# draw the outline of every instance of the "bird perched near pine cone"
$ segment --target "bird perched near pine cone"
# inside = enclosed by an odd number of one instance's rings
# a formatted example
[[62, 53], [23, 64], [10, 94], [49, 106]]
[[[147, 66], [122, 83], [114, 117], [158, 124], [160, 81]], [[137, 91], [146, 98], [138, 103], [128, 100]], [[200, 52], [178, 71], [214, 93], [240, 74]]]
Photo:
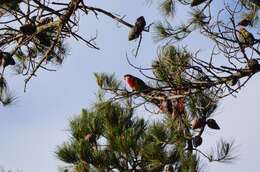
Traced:
[[130, 31], [128, 35], [128, 40], [130, 41], [135, 39], [139, 37], [142, 31], [143, 31], [146, 24], [145, 18], [143, 16], [139, 16], [141, 17], [138, 17], [135, 23], [135, 24]]
[[151, 89], [150, 88], [150, 87], [145, 84], [145, 82], [138, 78], [132, 75], [128, 74], [126, 74], [125, 76], [124, 74], [124, 79], [127, 83], [130, 88], [134, 91], [141, 92], [145, 92]]

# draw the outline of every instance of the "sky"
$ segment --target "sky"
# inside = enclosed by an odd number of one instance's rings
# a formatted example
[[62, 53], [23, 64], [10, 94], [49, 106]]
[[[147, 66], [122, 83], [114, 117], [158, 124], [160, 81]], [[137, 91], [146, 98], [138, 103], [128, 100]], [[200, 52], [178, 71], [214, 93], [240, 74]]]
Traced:
[[[70, 49], [70, 53], [62, 66], [58, 67], [57, 72], [40, 71], [28, 84], [26, 93], [23, 92], [24, 82], [25, 78], [15, 75], [9, 75], [7, 79], [12, 90], [18, 98], [16, 102], [13, 106], [5, 107], [0, 107], [0, 165], [8, 169], [21, 169], [25, 172], [56, 172], [59, 166], [65, 165], [58, 160], [54, 153], [58, 145], [61, 144], [69, 138], [68, 125], [68, 120], [80, 113], [81, 109], [91, 106], [95, 101], [95, 94], [97, 87], [93, 73], [96, 72], [102, 72], [115, 73], [117, 78], [121, 78], [125, 73], [130, 73], [145, 79], [127, 63], [125, 56], [126, 52], [130, 55], [132, 50], [137, 46], [137, 42], [127, 42], [127, 36], [129, 29], [117, 23], [107, 16], [99, 15], [97, 21], [94, 15], [90, 14], [87, 16], [81, 16], [80, 33], [87, 38], [89, 38], [97, 33], [98, 35], [97, 43], [101, 50], [90, 49], [81, 42], [70, 39], [67, 42]], [[209, 150], [218, 138], [234, 139], [239, 157], [233, 164], [209, 163], [205, 160], [206, 171], [213, 172], [220, 172], [257, 171], [260, 151], [258, 147], [260, 143], [257, 132], [260, 128], [259, 123], [260, 117], [258, 116], [260, 95], [258, 90], [260, 83], [260, 76], [256, 75], [250, 81], [240, 92], [236, 98], [230, 97], [224, 99], [220, 102], [219, 107], [215, 113], [214, 117], [221, 127], [220, 131], [207, 130], [203, 135], [204, 143], [201, 147], [202, 150]], [[108, 10], [122, 15], [126, 15], [124, 19], [132, 23], [140, 16], [145, 16], [147, 24], [160, 19], [160, 15], [156, 7], [146, 5], [145, 1], [135, 0], [128, 1], [116, 0], [109, 1], [103, 0], [96, 1], [90, 0], [88, 4]], [[152, 60], [156, 57], [157, 47], [152, 38], [152, 33], [144, 33], [142, 44], [140, 48], [139, 56], [136, 58], [130, 56], [133, 63], [139, 66], [149, 66]], [[205, 40], [197, 35], [194, 35], [193, 39], [187, 41], [188, 48], [192, 50], [202, 49], [205, 53], [211, 49]], [[176, 9], [179, 16], [174, 16], [179, 18], [185, 16], [182, 9]]]

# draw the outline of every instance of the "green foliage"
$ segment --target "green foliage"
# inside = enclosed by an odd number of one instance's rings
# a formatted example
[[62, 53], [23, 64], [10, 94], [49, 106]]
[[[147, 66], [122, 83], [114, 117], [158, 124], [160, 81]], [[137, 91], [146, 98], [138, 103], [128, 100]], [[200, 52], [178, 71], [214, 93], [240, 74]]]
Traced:
[[62, 146], [58, 147], [58, 151], [56, 153], [58, 158], [63, 161], [67, 163], [77, 163], [75, 162], [79, 161], [79, 157], [77, 156], [76, 149], [76, 145], [73, 143], [64, 143]]
[[[145, 171], [161, 171], [166, 164], [172, 164], [179, 168], [194, 168], [189, 164], [192, 163], [197, 164], [197, 160], [194, 156], [191, 160], [189, 154], [184, 148], [185, 144], [176, 145], [176, 140], [181, 139], [176, 137], [177, 131], [168, 128], [165, 122], [149, 124], [142, 119], [133, 116], [133, 109], [129, 106], [123, 106], [118, 103], [105, 102], [101, 102], [96, 104], [92, 110], [83, 110], [79, 116], [70, 121], [70, 125], [71, 137], [70, 141], [58, 147], [56, 153], [59, 159], [67, 163], [73, 164], [78, 171], [83, 168], [89, 168], [91, 165], [97, 171], [109, 170], [116, 169], [120, 171], [138, 170]], [[86, 135], [90, 134], [94, 136], [93, 140], [86, 140]], [[181, 162], [177, 157], [182, 157]]]
[[171, 32], [171, 30], [174, 29], [170, 27], [172, 26], [167, 22], [166, 23], [168, 27], [165, 27], [163, 23], [162, 22], [158, 22], [155, 26], [154, 39], [157, 41], [163, 40], [163, 39], [167, 38], [172, 35]]
[[[168, 40], [166, 44], [158, 50], [158, 57], [152, 63], [153, 78], [156, 82], [148, 92], [129, 92], [121, 86], [121, 82], [116, 79], [114, 74], [95, 73], [96, 81], [98, 85], [104, 92], [100, 92], [98, 101], [93, 108], [84, 111], [70, 122], [71, 136], [71, 141], [58, 148], [57, 155], [62, 160], [73, 165], [77, 171], [83, 171], [90, 168], [94, 171], [162, 171], [165, 166], [169, 165], [179, 172], [196, 172], [200, 170], [200, 157], [204, 157], [210, 161], [228, 162], [233, 160], [232, 150], [233, 144], [222, 140], [209, 155], [198, 149], [205, 141], [203, 134], [205, 127], [212, 129], [221, 129], [216, 121], [210, 118], [216, 110], [218, 101], [226, 88], [230, 88], [227, 82], [239, 70], [221, 66], [214, 66], [213, 57], [221, 53], [232, 59], [237, 56], [227, 56], [231, 49], [238, 53], [242, 47], [237, 39], [237, 18], [248, 18], [253, 26], [258, 16], [256, 7], [250, 1], [245, 1], [241, 5], [241, 12], [229, 10], [229, 5], [222, 7], [229, 11], [230, 18], [227, 23], [226, 18], [220, 21], [222, 9], [215, 18], [210, 5], [216, 2], [208, 0], [178, 0], [180, 6], [188, 6], [191, 11], [187, 11], [190, 15], [187, 23], [175, 26], [168, 20], [155, 24], [154, 37], [156, 41]], [[196, 30], [213, 41], [215, 41], [216, 45], [209, 59], [198, 57], [199, 52], [191, 53], [185, 48], [176, 47], [172, 43], [180, 42]], [[134, 108], [143, 104], [154, 105], [166, 117], [162, 120], [151, 123], [135, 116]], [[174, 16], [177, 1], [169, 0], [162, 0], [159, 8], [166, 18]], [[75, 161], [65, 160], [66, 156], [58, 155], [68, 149], [66, 145], [70, 146]], [[106, 91], [113, 94], [112, 101], [105, 101], [103, 97]], [[144, 102], [134, 105], [132, 99], [142, 97]], [[244, 11], [245, 15], [239, 16]], [[149, 106], [146, 110], [151, 111]], [[121, 102], [127, 100], [130, 102]]]
[[217, 108], [217, 104], [218, 102], [214, 96], [217, 94], [213, 91], [199, 91], [188, 97], [186, 99], [187, 104], [187, 108], [190, 113], [191, 117], [196, 117], [194, 116], [201, 117], [205, 117], [207, 118], [211, 116], [216, 109]]
[[104, 89], [108, 89], [115, 90], [119, 88], [120, 84], [120, 82], [118, 82], [115, 78], [114, 74], [109, 75], [105, 73], [94, 73], [96, 80], [97, 83], [100, 88]]
[[162, 12], [165, 16], [173, 16], [175, 11], [175, 0], [165, 0], [161, 3], [160, 8]]
[[[235, 159], [238, 157], [235, 155], [234, 154], [235, 149], [234, 145], [234, 141], [229, 141], [231, 142], [221, 139], [217, 144], [215, 148], [212, 148], [212, 150], [210, 154], [207, 156], [211, 157], [208, 159], [211, 161], [218, 161], [224, 163], [230, 163]], [[216, 152], [218, 153], [215, 153]]]
[[184, 82], [185, 78], [185, 76], [183, 73], [186, 69], [189, 64], [190, 56], [190, 55], [184, 48], [183, 50], [175, 48], [174, 46], [164, 46], [160, 51], [158, 57], [158, 59], [154, 61], [152, 65], [154, 74], [158, 80], [166, 81], [169, 85], [174, 86], [179, 85]]
[[11, 10], [9, 11], [14, 10], [18, 10], [19, 8], [19, 3], [23, 0], [1, 0], [0, 3], [1, 4], [0, 7], [6, 10]]
[[209, 17], [207, 17], [204, 13], [197, 9], [194, 9], [191, 13], [192, 18], [191, 21], [195, 27], [201, 27], [205, 25], [206, 24], [208, 24], [208, 21], [207, 21]]

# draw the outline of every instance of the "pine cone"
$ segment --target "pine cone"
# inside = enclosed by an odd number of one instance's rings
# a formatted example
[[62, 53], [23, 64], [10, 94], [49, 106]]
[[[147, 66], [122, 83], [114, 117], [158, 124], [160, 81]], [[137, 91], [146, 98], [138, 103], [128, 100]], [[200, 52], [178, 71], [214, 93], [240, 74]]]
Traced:
[[195, 136], [192, 140], [194, 148], [195, 147], [197, 147], [201, 145], [202, 143], [202, 137], [200, 136]]
[[166, 100], [162, 101], [162, 103], [160, 104], [160, 108], [161, 112], [168, 114], [172, 114], [173, 110], [173, 109], [172, 105], [173, 107], [171, 100]]
[[257, 68], [259, 63], [258, 63], [257, 59], [251, 59], [249, 60], [248, 60], [247, 64], [248, 68], [253, 70]]
[[238, 83], [239, 79], [235, 76], [234, 76], [231, 81], [230, 84], [230, 86], [234, 86]]
[[39, 40], [41, 42], [39, 43], [48, 47], [50, 47], [52, 42], [51, 39], [51, 37], [46, 34], [48, 33], [44, 32], [39, 32], [41, 33], [36, 34], [36, 36]]
[[207, 122], [208, 127], [212, 129], [217, 129], [218, 130], [221, 128], [219, 126], [214, 119], [208, 119]]
[[29, 35], [31, 35], [36, 32], [36, 28], [35, 24], [30, 23], [28, 24], [24, 24], [24, 25], [20, 27], [20, 31], [24, 34]]
[[201, 128], [205, 125], [205, 121], [206, 122], [204, 118], [200, 118], [197, 117], [193, 118], [193, 120], [191, 122], [192, 129], [196, 129]]
[[193, 0], [191, 4], [191, 8], [192, 7], [199, 5], [204, 2], [208, 0]]
[[1, 66], [5, 67], [4, 68], [10, 65], [15, 65], [15, 62], [13, 58], [12, 58], [10, 53], [6, 52], [0, 52], [0, 62]]

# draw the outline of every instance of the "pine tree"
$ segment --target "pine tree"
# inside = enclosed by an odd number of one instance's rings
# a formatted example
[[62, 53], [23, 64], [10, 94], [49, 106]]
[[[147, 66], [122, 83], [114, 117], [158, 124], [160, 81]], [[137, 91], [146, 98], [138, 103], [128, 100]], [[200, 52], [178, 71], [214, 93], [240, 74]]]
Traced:
[[[218, 102], [224, 97], [235, 94], [255, 73], [260, 71], [257, 56], [259, 56], [259, 39], [256, 32], [259, 6], [254, 2], [247, 0], [235, 1], [225, 4], [219, 9], [213, 9], [219, 12], [216, 18], [210, 7], [219, 2], [211, 0], [205, 1], [163, 0], [159, 8], [165, 17], [165, 22], [158, 22], [155, 26], [154, 38], [163, 44], [160, 49], [150, 68], [153, 75], [144, 74], [147, 69], [134, 66], [150, 82], [146, 82], [140, 77], [131, 77], [140, 82], [129, 83], [130, 90], [112, 75], [101, 73], [95, 74], [98, 86], [106, 93], [108, 100], [99, 102], [90, 111], [86, 110], [76, 119], [72, 121], [70, 126], [72, 134], [71, 140], [58, 148], [57, 153], [58, 158], [73, 165], [77, 171], [165, 171], [199, 171], [204, 169], [200, 167], [201, 159], [205, 158], [210, 161], [230, 162], [236, 157], [233, 153], [233, 142], [220, 140], [213, 152], [207, 153], [200, 149], [201, 144], [205, 144], [203, 133], [207, 129], [218, 130], [222, 127], [212, 117], [217, 107]], [[186, 46], [181, 46], [184, 39], [190, 37], [196, 31], [208, 39], [214, 47], [208, 58], [199, 57], [199, 52], [193, 52]], [[177, 18], [175, 8], [187, 7], [191, 8], [190, 17], [186, 24], [174, 25], [168, 19]], [[135, 109], [142, 107], [146, 108], [147, 113], [158, 113], [164, 118], [152, 122], [143, 120]], [[142, 33], [146, 28], [136, 29], [134, 24], [129, 34], [135, 39], [140, 38], [135, 56], [137, 56], [142, 38]], [[252, 37], [250, 44], [242, 39], [239, 26], [250, 27]], [[225, 62], [217, 63], [215, 58], [221, 56]], [[95, 124], [90, 121], [100, 120], [97, 125], [100, 130], [96, 130]], [[75, 131], [82, 131], [82, 134], [74, 135]], [[222, 13], [228, 18], [221, 18]], [[144, 87], [150, 89], [135, 89]], [[83, 124], [89, 129], [83, 129]], [[132, 85], [142, 83], [142, 85]]]
[[[70, 140], [59, 146], [56, 152], [59, 159], [65, 162], [73, 165], [74, 170], [78, 172], [95, 171], [161, 171], [167, 168], [171, 171], [178, 171], [182, 172], [191, 171], [195, 172], [200, 171], [200, 151], [196, 148], [199, 146], [197, 141], [198, 135], [194, 136], [190, 133], [184, 133], [191, 131], [189, 120], [183, 122], [178, 119], [174, 119], [166, 115], [163, 120], [149, 122], [135, 115], [133, 105], [128, 99], [128, 102], [119, 102], [99, 101], [95, 106], [88, 110], [84, 108], [80, 115], [70, 121], [70, 132], [71, 136]], [[227, 162], [234, 158], [231, 153], [233, 144], [223, 141], [218, 146], [216, 152], [206, 155], [210, 161], [216, 161]], [[207, 119], [214, 112], [215, 104], [214, 106], [204, 111], [206, 116], [202, 116]]]
[[[80, 116], [70, 122], [71, 140], [58, 148], [57, 155], [62, 161], [72, 164], [76, 171], [110, 171], [114, 170], [125, 171], [171, 171], [199, 171], [200, 156], [212, 161], [230, 161], [233, 157], [230, 153], [233, 144], [225, 141], [220, 141], [214, 154], [205, 153], [198, 148], [203, 143], [203, 133], [206, 128], [218, 130], [220, 126], [211, 116], [217, 108], [217, 103], [222, 98], [236, 93], [252, 76], [260, 71], [259, 58], [259, 46], [258, 19], [259, 1], [253, 0], [234, 0], [227, 3], [211, 0], [161, 0], [160, 9], [165, 19], [153, 25], [147, 23], [144, 16], [137, 17], [136, 21], [132, 24], [108, 11], [97, 7], [88, 6], [83, 0], [71, 0], [67, 3], [60, 3], [53, 1], [49, 3], [40, 0], [14, 0], [12, 1], [1, 1], [0, 6], [1, 25], [0, 52], [0, 65], [2, 69], [0, 81], [0, 100], [2, 104], [9, 104], [14, 99], [10, 94], [4, 75], [5, 68], [14, 68], [18, 74], [25, 75], [25, 86], [40, 68], [48, 71], [48, 65], [60, 65], [67, 54], [67, 48], [64, 41], [70, 37], [83, 41], [89, 48], [100, 49], [94, 42], [95, 38], [87, 40], [77, 33], [79, 15], [92, 12], [96, 15], [103, 14], [119, 22], [129, 28], [128, 41], [139, 39], [135, 56], [138, 56], [138, 51], [143, 38], [142, 33], [149, 32], [151, 27], [154, 27], [154, 39], [162, 44], [157, 57], [151, 65], [150, 83], [145, 84], [145, 92], [141, 89], [127, 90], [114, 76], [103, 73], [95, 74], [99, 87], [111, 97], [108, 101], [101, 100], [91, 109], [83, 110]], [[199, 51], [194, 52], [181, 43], [184, 39], [191, 37], [196, 32], [208, 39], [213, 46], [212, 53], [207, 57], [200, 57]], [[152, 123], [141, 118], [135, 109], [143, 105], [149, 113], [154, 113], [153, 109], [160, 112], [164, 120], [157, 120]], [[183, 24], [173, 26], [172, 20], [180, 18], [176, 12], [178, 8], [188, 9], [189, 19]], [[241, 34], [240, 26], [247, 27]], [[220, 56], [223, 62], [216, 62]], [[143, 74], [144, 69], [136, 67]], [[216, 7], [212, 11], [212, 5]]]
[[[208, 159], [210, 162], [215, 161], [228, 162], [236, 157], [232, 154], [233, 146], [233, 142], [220, 141], [215, 151], [216, 152], [206, 153], [199, 149], [199, 145], [204, 144], [203, 137], [203, 133], [205, 129], [213, 129], [217, 130], [221, 128], [211, 116], [217, 107], [219, 92], [213, 88], [203, 90], [194, 88], [191, 94], [184, 90], [186, 85], [191, 86], [192, 82], [184, 71], [188, 70], [182, 66], [190, 66], [191, 54], [185, 50], [176, 48], [173, 46], [167, 46], [162, 49], [158, 59], [153, 62], [153, 69], [154, 75], [157, 80], [155, 84], [149, 86], [150, 91], [145, 91], [133, 89], [129, 91], [125, 86], [112, 75], [101, 73], [95, 73], [98, 86], [103, 90], [101, 95], [111, 93], [106, 96], [113, 96], [106, 101], [101, 97], [96, 105], [89, 110], [83, 110], [79, 116], [70, 122], [71, 139], [58, 148], [57, 153], [58, 158], [65, 162], [73, 165], [77, 172], [90, 171], [117, 171], [161, 171], [168, 168], [172, 171], [192, 171], [196, 172], [201, 170], [199, 164], [202, 157]], [[163, 116], [163, 120], [158, 119], [152, 122], [146, 121], [140, 117], [138, 113], [134, 115], [136, 108], [147, 104], [146, 109], [155, 109]], [[204, 77], [198, 72], [196, 76], [198, 80]], [[132, 101], [137, 98], [139, 101]]]

